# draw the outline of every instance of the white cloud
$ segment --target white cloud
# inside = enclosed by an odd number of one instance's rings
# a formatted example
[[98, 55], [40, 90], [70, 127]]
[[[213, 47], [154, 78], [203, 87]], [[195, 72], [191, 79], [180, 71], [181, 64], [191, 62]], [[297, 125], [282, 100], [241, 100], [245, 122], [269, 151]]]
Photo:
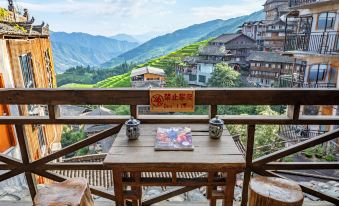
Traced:
[[238, 0], [236, 4], [228, 4], [217, 7], [208, 6], [202, 7], [195, 7], [191, 8], [191, 12], [192, 12], [194, 16], [200, 20], [207, 20], [220, 18], [224, 19], [237, 16], [246, 15], [259, 10], [260, 9], [262, 9], [262, 6], [265, 1], [266, 0], [258, 0], [260, 1], [254, 0]]
[[27, 8], [31, 11], [34, 12], [62, 13], [67, 14], [67, 13], [85, 15], [105, 15], [118, 16], [139, 17], [144, 15], [155, 16], [163, 16], [168, 14], [171, 12], [164, 6], [171, 4], [175, 4], [177, 0], [105, 0], [95, 1], [71, 0], [67, 0], [63, 3], [36, 3], [18, 2], [22, 7]]

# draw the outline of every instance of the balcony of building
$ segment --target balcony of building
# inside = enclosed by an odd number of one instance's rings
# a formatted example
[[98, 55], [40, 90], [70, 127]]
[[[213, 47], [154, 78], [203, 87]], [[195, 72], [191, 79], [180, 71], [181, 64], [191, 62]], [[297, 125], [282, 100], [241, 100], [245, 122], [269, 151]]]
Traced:
[[[301, 105], [339, 105], [339, 91], [334, 89], [237, 89], [195, 89], [195, 106], [209, 106], [208, 114], [191, 115], [184, 113], [179, 113], [164, 115], [139, 115], [137, 109], [139, 105], [150, 105], [150, 89], [112, 89], [69, 90], [55, 89], [0, 89], [0, 104], [7, 105], [47, 105], [48, 113], [43, 116], [0, 116], [0, 124], [11, 125], [15, 128], [22, 159], [12, 159], [0, 153], [0, 168], [3, 172], [0, 176], [0, 182], [21, 174], [25, 176], [28, 186], [28, 193], [33, 199], [38, 190], [35, 180], [36, 176], [47, 178], [57, 182], [61, 182], [68, 178], [82, 175], [89, 180], [92, 194], [107, 200], [103, 205], [114, 205], [119, 194], [114, 192], [112, 187], [116, 179], [111, 177], [120, 169], [109, 169], [102, 161], [104, 154], [93, 157], [67, 159], [62, 162], [53, 161], [82, 148], [119, 133], [125, 121], [129, 119], [131, 115], [139, 119], [144, 126], [160, 125], [188, 125], [197, 128], [196, 136], [206, 136], [208, 142], [208, 126], [209, 120], [219, 114], [220, 118], [224, 120], [226, 125], [244, 125], [246, 132], [244, 147], [239, 146], [239, 139], [233, 139], [226, 129], [225, 141], [234, 146], [231, 153], [220, 151], [213, 152], [225, 156], [227, 160], [231, 162], [236, 160], [243, 161], [243, 166], [233, 174], [236, 165], [227, 168], [227, 176], [218, 176], [218, 185], [226, 184], [227, 194], [232, 196], [225, 205], [246, 205], [248, 198], [248, 185], [252, 175], [273, 176], [290, 179], [299, 183], [305, 195], [310, 195], [330, 203], [312, 203], [306, 202], [305, 205], [338, 205], [339, 201], [337, 197], [298, 181], [298, 175], [284, 175], [290, 170], [298, 171], [303, 170], [331, 170], [338, 169], [338, 162], [282, 162], [282, 158], [297, 153], [314, 146], [335, 140], [339, 137], [339, 130], [335, 129], [324, 134], [317, 134], [307, 140], [262, 156], [254, 159], [253, 153], [255, 149], [256, 129], [263, 125], [339, 125], [339, 118], [335, 116], [311, 116], [300, 114]], [[30, 159], [27, 144], [27, 140], [23, 132], [24, 126], [35, 124], [104, 124], [111, 125], [111, 128], [34, 161]], [[210, 168], [200, 167], [201, 173], [186, 173], [182, 166], [180, 171], [166, 171], [164, 167], [162, 171], [152, 171], [152, 167], [146, 164], [140, 180], [148, 188], [154, 181], [163, 179], [162, 186], [180, 186], [179, 189], [145, 199], [143, 205], [175, 205], [177, 204], [163, 201], [199, 188], [201, 184], [210, 183], [211, 179], [206, 176]], [[130, 115], [90, 116], [61, 116], [58, 109], [60, 105], [129, 105]], [[226, 105], [230, 106], [243, 105], [284, 105], [288, 108], [286, 114], [280, 115], [229, 115], [221, 114], [218, 108]], [[235, 173], [239, 173], [236, 183], [230, 185], [232, 174], [235, 178]], [[233, 194], [233, 189], [239, 190], [240, 199], [236, 198]], [[213, 155], [210, 153], [195, 153], [201, 157]], [[144, 134], [153, 132], [153, 130], [143, 130]], [[23, 205], [31, 205], [27, 198]], [[208, 202], [197, 203], [193, 205], [204, 205]], [[126, 176], [127, 180], [131, 182], [131, 177]], [[322, 178], [332, 179], [337, 177], [323, 177]], [[9, 203], [1, 202], [0, 204], [12, 205]], [[140, 159], [147, 158], [140, 155]], [[226, 160], [223, 164], [230, 164]], [[239, 178], [243, 173], [243, 179]], [[97, 205], [102, 205], [99, 201]]]
[[285, 53], [290, 54], [320, 55], [335, 56], [339, 56], [339, 32], [335, 31], [329, 31], [325, 32], [316, 32], [298, 33], [288, 34], [285, 40], [285, 44], [284, 49]]
[[289, 7], [293, 8], [294, 9], [304, 9], [313, 8], [322, 5], [329, 5], [333, 3], [334, 2], [338, 2], [335, 0], [289, 0]]

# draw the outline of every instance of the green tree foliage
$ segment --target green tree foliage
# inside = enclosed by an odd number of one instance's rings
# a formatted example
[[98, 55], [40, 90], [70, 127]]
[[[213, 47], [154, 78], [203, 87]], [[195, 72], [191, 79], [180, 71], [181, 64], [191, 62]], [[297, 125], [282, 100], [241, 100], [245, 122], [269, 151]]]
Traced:
[[119, 75], [127, 73], [135, 66], [134, 64], [124, 63], [120, 65], [112, 68], [102, 69], [95, 69], [88, 66], [88, 67], [79, 66], [71, 68], [67, 70], [63, 73], [57, 75], [57, 83], [59, 87], [68, 84], [72, 83], [83, 84], [94, 84], [103, 80], [110, 77]]
[[239, 80], [240, 73], [236, 71], [226, 63], [222, 62], [224, 63], [220, 63], [216, 64], [215, 68], [209, 81], [208, 85], [211, 87], [224, 87], [222, 88], [229, 87], [235, 87], [237, 83]]
[[[63, 130], [61, 142], [61, 144], [63, 148], [78, 142], [86, 138], [86, 136], [82, 128], [80, 131], [73, 131], [68, 127], [64, 127]], [[88, 147], [85, 147], [73, 153], [69, 154], [66, 155], [66, 157], [78, 156], [85, 155], [88, 153], [89, 149]]]
[[166, 83], [166, 87], [173, 88], [187, 88], [189, 85], [187, 81], [185, 80], [183, 75], [179, 75], [179, 74], [177, 75], [173, 78], [168, 79], [168, 81]]
[[[254, 146], [255, 149], [254, 154], [254, 158], [257, 158], [268, 154], [278, 150], [282, 148], [284, 146], [281, 139], [278, 136], [278, 134], [279, 126], [275, 125], [257, 125], [256, 128]], [[242, 142], [245, 144], [247, 143], [247, 126], [245, 125], [228, 125], [227, 127], [231, 134], [234, 135], [240, 134]], [[256, 109], [256, 113], [260, 115], [269, 116], [279, 115], [278, 114], [278, 113], [274, 111], [269, 107], [271, 106], [257, 106]]]

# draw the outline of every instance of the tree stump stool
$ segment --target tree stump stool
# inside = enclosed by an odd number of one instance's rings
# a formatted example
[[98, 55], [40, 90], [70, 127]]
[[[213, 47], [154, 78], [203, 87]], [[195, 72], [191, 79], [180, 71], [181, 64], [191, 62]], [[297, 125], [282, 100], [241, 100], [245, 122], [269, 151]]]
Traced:
[[249, 205], [252, 206], [302, 206], [304, 198], [304, 196], [300, 186], [296, 183], [292, 181], [280, 178], [268, 177], [256, 177], [251, 179], [249, 187], [250, 191], [250, 198]]
[[39, 191], [34, 199], [34, 205], [37, 206], [94, 206], [93, 200], [91, 194], [86, 178], [74, 178], [65, 181], [61, 183], [51, 184], [44, 188]]

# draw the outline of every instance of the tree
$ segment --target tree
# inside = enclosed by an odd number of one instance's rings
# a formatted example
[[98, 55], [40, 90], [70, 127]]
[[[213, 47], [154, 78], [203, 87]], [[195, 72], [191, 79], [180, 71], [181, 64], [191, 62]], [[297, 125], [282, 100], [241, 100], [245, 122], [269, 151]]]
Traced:
[[[254, 146], [255, 149], [254, 158], [262, 157], [263, 156], [276, 151], [280, 149], [284, 146], [281, 139], [278, 136], [279, 126], [275, 125], [257, 125], [256, 128]], [[247, 134], [246, 125], [228, 125], [227, 127], [231, 134], [234, 135], [240, 135], [242, 142], [246, 144], [247, 142]], [[271, 106], [257, 106], [256, 109], [256, 113], [260, 115], [267, 116], [273, 116], [278, 115], [278, 113], [274, 111], [269, 107]]]
[[216, 64], [216, 65], [208, 84], [211, 87], [234, 87], [239, 79], [240, 73], [236, 71], [226, 63], [222, 62], [224, 63], [220, 63]]
[[180, 74], [179, 76], [179, 74], [177, 75], [173, 78], [168, 78], [168, 81], [166, 83], [166, 87], [179, 88], [185, 88], [189, 86], [188, 82], [185, 80], [184, 76]]
[[[61, 144], [63, 148], [78, 142], [86, 138], [86, 136], [83, 130], [77, 131], [73, 131], [68, 127], [64, 127], [62, 135]], [[71, 157], [76, 155], [80, 156], [82, 155], [86, 155], [88, 152], [88, 147], [86, 147], [81, 149], [76, 152], [69, 154], [66, 155], [66, 157]]]

